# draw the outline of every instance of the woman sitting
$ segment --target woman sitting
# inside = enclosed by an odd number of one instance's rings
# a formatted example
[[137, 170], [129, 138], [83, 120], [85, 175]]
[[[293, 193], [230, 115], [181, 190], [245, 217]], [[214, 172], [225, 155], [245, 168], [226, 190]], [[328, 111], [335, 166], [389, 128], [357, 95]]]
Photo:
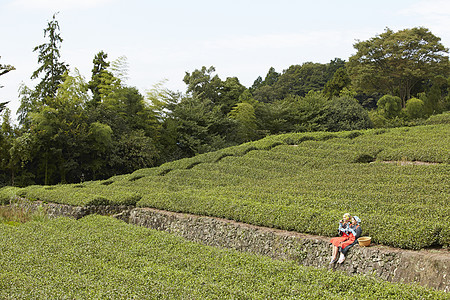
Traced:
[[357, 239], [362, 235], [362, 229], [359, 225], [361, 221], [357, 216], [353, 216], [351, 220], [351, 225], [344, 229], [344, 234], [340, 237], [333, 238], [329, 241], [333, 246], [332, 258], [331, 259], [330, 264], [335, 263], [337, 259], [337, 253], [340, 252], [340, 256], [338, 262], [339, 263], [343, 263], [345, 259], [345, 256], [350, 248], [357, 243]]

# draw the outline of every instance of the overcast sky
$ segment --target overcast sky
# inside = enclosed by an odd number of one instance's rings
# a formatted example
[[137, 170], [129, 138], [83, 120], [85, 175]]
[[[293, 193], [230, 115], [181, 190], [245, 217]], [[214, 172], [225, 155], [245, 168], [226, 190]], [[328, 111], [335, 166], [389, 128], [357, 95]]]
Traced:
[[143, 93], [161, 80], [167, 79], [166, 88], [185, 92], [185, 85], [182, 80], [186, 71], [191, 72], [204, 66], [214, 66], [220, 78], [235, 76], [248, 88], [258, 76], [264, 77], [271, 66], [280, 72], [292, 65], [310, 61], [326, 63], [337, 57], [346, 60], [355, 52], [353, 45], [356, 40], [366, 40], [383, 32], [386, 26], [394, 30], [423, 26], [442, 39], [444, 45], [450, 48], [450, 0], [381, 0], [377, 1], [329, 0], [235, 0], [220, 1], [208, 0], [52, 0], [0, 0], [0, 64], [12, 64], [17, 69], [0, 77], [0, 102], [10, 101], [9, 108], [15, 113], [19, 105], [18, 90], [21, 82], [32, 88], [39, 80], [30, 80], [31, 74], [38, 68], [37, 59], [38, 53], [32, 51], [34, 47], [45, 42], [43, 31], [56, 11], [62, 37], [61, 60], [69, 64], [71, 69], [78, 68], [87, 81], [90, 77], [93, 57], [101, 50], [106, 52], [110, 61], [126, 55], [129, 64], [128, 85], [137, 87]]

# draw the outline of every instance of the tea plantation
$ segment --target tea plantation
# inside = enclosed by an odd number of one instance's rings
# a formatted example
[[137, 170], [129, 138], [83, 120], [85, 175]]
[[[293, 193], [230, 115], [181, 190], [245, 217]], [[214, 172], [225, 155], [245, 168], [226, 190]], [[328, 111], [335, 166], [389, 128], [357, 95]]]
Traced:
[[156, 168], [142, 169], [127, 175], [116, 176], [106, 180], [54, 186], [32, 186], [25, 188], [0, 188], [0, 201], [6, 203], [15, 195], [37, 200], [74, 205], [127, 204], [225, 218], [252, 224], [326, 236], [335, 236], [337, 222], [344, 212], [349, 212], [361, 218], [364, 234], [372, 237], [373, 242], [408, 249], [419, 249], [429, 247], [447, 247], [450, 243], [450, 124], [438, 124], [405, 128], [384, 129], [331, 133], [325, 132], [288, 134], [273, 136], [254, 142], [168, 163]]
[[91, 215], [78, 220], [60, 218], [49, 221], [29, 222], [19, 226], [0, 224], [0, 299], [312, 299], [450, 299], [445, 292], [432, 291], [418, 286], [387, 283], [377, 279], [360, 276], [349, 277], [339, 272], [303, 267], [293, 262], [273, 260], [265, 257], [200, 245], [169, 234], [131, 225], [109, 217]]

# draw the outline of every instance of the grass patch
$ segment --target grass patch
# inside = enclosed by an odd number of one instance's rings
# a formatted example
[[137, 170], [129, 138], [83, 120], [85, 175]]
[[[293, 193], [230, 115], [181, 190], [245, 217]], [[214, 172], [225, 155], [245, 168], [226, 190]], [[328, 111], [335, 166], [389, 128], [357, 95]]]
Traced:
[[13, 205], [14, 206], [0, 206], [0, 223], [17, 226], [24, 223], [32, 221], [42, 221], [49, 220], [43, 209], [39, 209], [35, 211], [31, 211], [27, 209]]

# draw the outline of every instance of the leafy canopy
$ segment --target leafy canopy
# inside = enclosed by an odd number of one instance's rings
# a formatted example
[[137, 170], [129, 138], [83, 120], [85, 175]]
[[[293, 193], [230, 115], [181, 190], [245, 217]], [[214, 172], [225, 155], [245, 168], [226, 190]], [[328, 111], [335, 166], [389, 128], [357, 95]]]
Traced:
[[397, 96], [401, 98], [403, 108], [411, 96], [411, 92], [414, 87], [422, 81], [431, 80], [438, 75], [448, 76], [449, 70], [449, 66], [448, 49], [441, 44], [440, 39], [431, 33], [428, 29], [420, 27], [410, 29], [406, 29], [395, 32], [387, 27], [383, 33], [372, 38], [366, 41], [359, 41], [353, 46], [357, 51], [356, 55], [351, 56], [349, 60], [348, 67], [349, 73], [356, 87], [366, 92], [380, 92]]

